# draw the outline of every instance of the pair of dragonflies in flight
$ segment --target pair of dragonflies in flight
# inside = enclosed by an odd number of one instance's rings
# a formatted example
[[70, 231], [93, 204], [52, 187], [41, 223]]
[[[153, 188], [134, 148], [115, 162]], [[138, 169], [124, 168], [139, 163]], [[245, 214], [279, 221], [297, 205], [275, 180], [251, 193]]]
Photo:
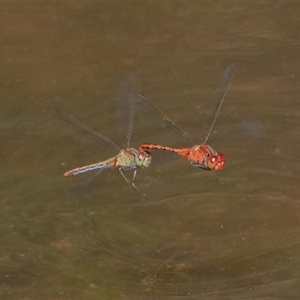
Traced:
[[[163, 121], [170, 123], [180, 134], [184, 136], [186, 140], [195, 146], [184, 148], [176, 148], [162, 145], [147, 143], [140, 144], [139, 150], [129, 147], [129, 145], [132, 129], [132, 121], [130, 121], [130, 125], [127, 134], [126, 145], [125, 149], [121, 149], [107, 138], [83, 125], [81, 127], [100, 138], [105, 142], [114, 146], [119, 153], [115, 156], [103, 161], [75, 168], [64, 173], [64, 176], [72, 176], [94, 170], [103, 170], [109, 168], [117, 168], [122, 176], [128, 184], [131, 184], [134, 188], [145, 196], [147, 196], [136, 186], [135, 181], [138, 168], [147, 168], [151, 163], [151, 151], [157, 150], [161, 150], [175, 153], [189, 160], [193, 166], [206, 170], [219, 170], [223, 168], [225, 164], [225, 156], [221, 153], [219, 153], [206, 143], [215, 123], [224, 99], [233, 74], [234, 65], [230, 64], [226, 69], [223, 75], [221, 83], [217, 91], [216, 105], [213, 111], [201, 140], [201, 144], [195, 144], [187, 134], [176, 124], [171, 120], [163, 115], [150, 100], [141, 95], [135, 95], [140, 100], [146, 102], [151, 109], [163, 119]], [[132, 170], [134, 171], [132, 180], [130, 182], [122, 171]]]

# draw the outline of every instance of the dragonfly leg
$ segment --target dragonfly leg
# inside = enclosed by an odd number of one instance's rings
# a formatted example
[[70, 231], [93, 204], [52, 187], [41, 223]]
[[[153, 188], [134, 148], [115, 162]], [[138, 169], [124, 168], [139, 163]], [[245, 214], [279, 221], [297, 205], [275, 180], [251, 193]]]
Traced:
[[133, 187], [137, 190], [146, 198], [147, 198], [147, 195], [141, 190], [136, 186], [135, 181], [136, 176], [137, 172], [137, 169], [135, 169], [134, 172], [131, 184], [132, 184]]
[[122, 168], [120, 168], [118, 169], [120, 173], [127, 183], [132, 186], [146, 198], [147, 198], [146, 194], [140, 189], [136, 186], [135, 181], [136, 176], [137, 172], [136, 168], [134, 171], [133, 177], [131, 182], [127, 179], [122, 170]]
[[192, 165], [196, 167], [200, 168], [204, 170], [210, 170], [207, 166], [207, 164], [198, 162], [191, 162]]

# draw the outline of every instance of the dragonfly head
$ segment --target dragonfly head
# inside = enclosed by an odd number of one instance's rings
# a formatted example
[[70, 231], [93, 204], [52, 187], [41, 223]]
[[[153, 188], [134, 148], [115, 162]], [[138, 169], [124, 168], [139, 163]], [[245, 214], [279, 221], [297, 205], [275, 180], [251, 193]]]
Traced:
[[218, 170], [222, 169], [225, 165], [225, 158], [224, 154], [220, 153], [216, 153], [218, 154], [211, 155], [209, 158], [208, 156], [207, 167], [210, 170]]
[[148, 167], [150, 165], [151, 161], [152, 158], [150, 153], [147, 151], [144, 150], [139, 152], [135, 159], [136, 161], [136, 165], [139, 167]]

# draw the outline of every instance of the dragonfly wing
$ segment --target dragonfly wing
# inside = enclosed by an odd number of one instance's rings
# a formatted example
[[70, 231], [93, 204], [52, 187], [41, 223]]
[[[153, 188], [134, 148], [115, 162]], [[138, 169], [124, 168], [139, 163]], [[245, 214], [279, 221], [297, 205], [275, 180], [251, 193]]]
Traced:
[[[88, 133], [91, 138], [93, 138], [93, 141], [97, 142], [101, 145], [105, 145], [109, 147], [114, 149], [116, 152], [120, 152], [120, 148], [112, 141], [98, 132], [92, 129], [77, 119], [75, 117], [68, 114], [63, 113], [58, 107], [54, 108], [54, 113], [59, 119], [64, 121], [71, 125], [76, 129], [80, 129], [83, 133]], [[75, 132], [78, 134], [78, 131]]]
[[242, 141], [261, 138], [265, 134], [265, 129], [263, 124], [260, 120], [253, 118], [248, 118], [242, 120], [239, 125], [235, 125], [223, 126], [221, 130], [218, 130], [218, 139], [211, 134], [210, 141], [210, 145], [214, 145], [216, 143], [223, 143], [226, 141], [227, 144], [233, 142]]
[[[181, 128], [172, 120], [163, 114], [151, 101], [151, 100], [140, 94], [136, 97], [137, 115], [138, 124], [143, 137], [142, 144], [147, 144], [151, 147], [144, 149], [149, 151], [152, 156], [151, 165], [159, 165], [171, 162], [181, 157], [178, 154], [171, 150], [174, 147], [186, 147], [195, 144], [185, 131]], [[145, 131], [148, 137], [145, 138]]]
[[120, 92], [120, 96], [116, 98], [116, 106], [117, 118], [119, 125], [118, 127], [120, 136], [123, 138], [125, 137], [125, 148], [129, 147], [131, 140], [134, 122], [134, 118], [136, 111], [136, 101], [137, 93], [136, 92], [138, 88], [138, 80], [132, 73], [128, 73], [122, 78], [122, 82]]
[[230, 64], [226, 69], [223, 75], [223, 77], [221, 82], [217, 90], [217, 94], [215, 104], [216, 102], [215, 107], [211, 116], [205, 128], [206, 128], [201, 140], [202, 143], [206, 143], [214, 125], [225, 97], [228, 87], [231, 81], [232, 76], [234, 69], [234, 64]]
[[182, 128], [169, 118], [160, 111], [149, 99], [144, 96], [140, 94], [138, 95], [137, 96], [137, 104], [139, 105], [139, 109], [142, 110], [150, 112], [149, 117], [150, 120], [154, 118], [156, 123], [161, 125], [160, 126], [160, 131], [162, 130], [166, 132], [175, 132], [177, 133], [173, 135], [176, 136], [176, 140], [178, 140], [178, 135], [182, 141], [183, 139], [185, 144], [194, 144], [193, 140], [189, 137], [189, 136]]

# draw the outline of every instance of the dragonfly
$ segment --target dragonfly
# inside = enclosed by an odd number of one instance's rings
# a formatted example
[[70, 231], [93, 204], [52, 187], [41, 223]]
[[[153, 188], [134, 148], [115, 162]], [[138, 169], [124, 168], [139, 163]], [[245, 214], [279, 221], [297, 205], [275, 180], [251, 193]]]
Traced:
[[[95, 170], [99, 170], [100, 172], [105, 169], [113, 168], [117, 168], [120, 173], [127, 183], [133, 187], [145, 197], [146, 195], [135, 183], [136, 176], [138, 168], [145, 168], [150, 166], [151, 160], [151, 155], [149, 151], [145, 150], [138, 150], [134, 148], [129, 147], [130, 142], [132, 133], [133, 126], [134, 112], [134, 108], [133, 108], [136, 95], [132, 94], [127, 94], [124, 99], [128, 101], [129, 111], [129, 122], [127, 130], [125, 145], [125, 149], [122, 149], [109, 139], [96, 131], [81, 123], [74, 118], [69, 117], [69, 120], [78, 125], [82, 129], [87, 132], [97, 137], [108, 146], [113, 148], [119, 153], [112, 157], [102, 161], [91, 164], [86, 165], [72, 169], [64, 173], [65, 178], [66, 177], [78, 175], [83, 173]], [[131, 181], [126, 177], [123, 171], [127, 171], [129, 170], [133, 170], [133, 176]]]
[[185, 131], [178, 126], [178, 125], [161, 113], [151, 101], [144, 97], [144, 99], [148, 104], [164, 121], [168, 122], [178, 131], [190, 142], [195, 146], [183, 148], [177, 148], [161, 145], [149, 143], [144, 143], [140, 145], [139, 149], [140, 151], [163, 150], [175, 153], [182, 157], [186, 158], [190, 161], [193, 166], [206, 170], [219, 170], [225, 167], [225, 155], [216, 151], [210, 146], [206, 143], [210, 135], [225, 98], [225, 96], [232, 78], [232, 76], [234, 69], [234, 64], [230, 64], [226, 69], [223, 75], [221, 83], [217, 91], [216, 105], [214, 109], [204, 132], [202, 136], [200, 144], [195, 144]]

